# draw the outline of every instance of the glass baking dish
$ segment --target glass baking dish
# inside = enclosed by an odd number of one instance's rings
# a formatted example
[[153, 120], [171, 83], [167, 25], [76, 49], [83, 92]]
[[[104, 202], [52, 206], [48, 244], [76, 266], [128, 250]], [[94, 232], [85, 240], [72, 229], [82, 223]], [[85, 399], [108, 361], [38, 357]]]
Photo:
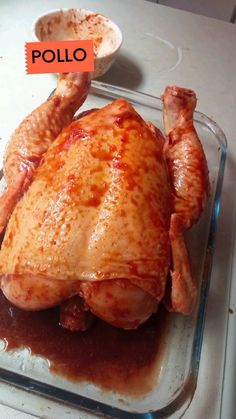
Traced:
[[[153, 364], [154, 381], [151, 391], [138, 397], [111, 391], [105, 391], [93, 384], [84, 382], [73, 382], [61, 376], [51, 372], [47, 360], [41, 357], [31, 354], [27, 347], [6, 353], [4, 340], [0, 341], [0, 385], [1, 391], [0, 402], [41, 417], [73, 418], [80, 414], [87, 418], [86, 410], [90, 415], [120, 418], [148, 418], [181, 417], [188, 407], [192, 399], [197, 383], [207, 300], [211, 274], [212, 262], [220, 204], [227, 145], [225, 135], [215, 122], [200, 112], [195, 112], [195, 125], [204, 148], [208, 163], [211, 187], [211, 195], [207, 206], [200, 220], [187, 234], [187, 238], [193, 271], [199, 285], [199, 302], [194, 314], [187, 317], [169, 312], [162, 354], [157, 365]], [[80, 111], [101, 107], [119, 97], [123, 97], [132, 103], [143, 118], [152, 122], [162, 129], [162, 103], [160, 98], [94, 81], [88, 98]], [[53, 409], [54, 415], [50, 417], [49, 409]], [[3, 178], [1, 184], [1, 189], [5, 188]], [[24, 398], [24, 403], [19, 403], [19, 399]], [[42, 411], [42, 400], [45, 407]]]

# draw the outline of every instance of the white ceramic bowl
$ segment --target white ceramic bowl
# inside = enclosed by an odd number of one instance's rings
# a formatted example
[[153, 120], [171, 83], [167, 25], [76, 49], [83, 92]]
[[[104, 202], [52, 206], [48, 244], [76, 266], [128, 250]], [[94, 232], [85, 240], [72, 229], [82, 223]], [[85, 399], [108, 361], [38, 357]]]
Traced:
[[77, 40], [80, 39], [92, 39], [94, 43], [95, 62], [94, 60], [95, 70], [93, 76], [95, 78], [102, 76], [112, 65], [121, 46], [123, 40], [121, 31], [117, 25], [108, 18], [100, 14], [88, 10], [71, 8], [72, 9], [59, 9], [50, 11], [38, 17], [33, 24], [33, 34], [35, 39], [39, 41]]

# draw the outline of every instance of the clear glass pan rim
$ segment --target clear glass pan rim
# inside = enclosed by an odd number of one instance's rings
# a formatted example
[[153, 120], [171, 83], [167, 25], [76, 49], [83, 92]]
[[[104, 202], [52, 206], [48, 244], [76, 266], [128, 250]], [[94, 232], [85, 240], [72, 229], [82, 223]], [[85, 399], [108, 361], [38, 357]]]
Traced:
[[[224, 133], [217, 123], [199, 111], [195, 111], [194, 116], [195, 121], [207, 127], [214, 135], [218, 141], [220, 161], [211, 215], [209, 235], [207, 241], [207, 247], [204, 265], [203, 278], [200, 291], [200, 299], [197, 317], [191, 361], [191, 367], [188, 378], [180, 392], [172, 402], [167, 406], [157, 411], [148, 411], [144, 413], [130, 412], [117, 408], [108, 405], [51, 385], [8, 370], [4, 368], [0, 368], [0, 380], [4, 383], [44, 398], [66, 404], [81, 410], [87, 411], [100, 416], [115, 418], [143, 418], [155, 419], [164, 418], [169, 416], [178, 410], [181, 417], [190, 404], [194, 394], [197, 383], [204, 327], [207, 301], [209, 290], [212, 266], [213, 255], [214, 251], [218, 218], [220, 209], [220, 203], [226, 157], [227, 153], [227, 141]], [[131, 90], [97, 81], [92, 81], [91, 94], [101, 95], [105, 94], [118, 97], [126, 97], [134, 103], [145, 105], [155, 109], [161, 109], [160, 104], [160, 98], [155, 96]], [[0, 179], [3, 175], [3, 171], [0, 169]]]

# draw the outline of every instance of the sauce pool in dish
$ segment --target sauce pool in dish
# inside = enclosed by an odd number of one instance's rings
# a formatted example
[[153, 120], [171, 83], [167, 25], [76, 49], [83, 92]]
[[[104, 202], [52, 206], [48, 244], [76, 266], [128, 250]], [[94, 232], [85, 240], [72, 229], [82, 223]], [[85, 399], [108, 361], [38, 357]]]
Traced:
[[0, 297], [0, 337], [6, 341], [5, 351], [10, 351], [25, 347], [29, 348], [32, 354], [48, 359], [51, 372], [58, 374], [72, 381], [77, 382], [85, 381], [94, 384], [107, 391], [116, 391], [122, 394], [138, 397], [150, 391], [157, 381], [163, 357], [168, 323], [168, 315], [164, 308], [160, 307], [157, 313], [150, 318], [147, 322], [136, 330], [127, 331], [113, 327], [98, 319], [87, 332], [71, 332], [58, 325], [59, 315], [58, 308], [37, 312], [28, 312], [18, 309], [9, 303], [1, 292]]

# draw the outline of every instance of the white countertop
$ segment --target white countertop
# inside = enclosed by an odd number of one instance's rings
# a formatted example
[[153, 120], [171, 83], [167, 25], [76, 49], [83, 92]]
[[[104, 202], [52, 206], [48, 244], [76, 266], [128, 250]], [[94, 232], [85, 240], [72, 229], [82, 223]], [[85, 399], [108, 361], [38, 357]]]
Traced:
[[[191, 405], [183, 418], [188, 419], [197, 419], [201, 418], [216, 419], [220, 417], [221, 391], [223, 380], [222, 372], [225, 359], [225, 353], [227, 326], [225, 315], [228, 311], [228, 299], [231, 274], [233, 278], [230, 305], [235, 311], [236, 291], [236, 257], [231, 261], [232, 250], [234, 243], [236, 160], [236, 25], [176, 10], [141, 0], [72, 0], [68, 2], [61, 0], [42, 1], [12, 0], [0, 3], [0, 135], [0, 153], [14, 129], [27, 113], [43, 101], [54, 87], [55, 81], [53, 75], [25, 75], [24, 64], [24, 42], [31, 40], [31, 24], [36, 17], [47, 10], [60, 7], [75, 6], [99, 11], [107, 15], [117, 22], [124, 34], [124, 42], [117, 61], [111, 69], [102, 79], [107, 82], [159, 96], [167, 84], [176, 84], [194, 89], [198, 96], [198, 109], [212, 118], [220, 125], [227, 137], [229, 150], [225, 175], [222, 206], [218, 229], [215, 259], [208, 305], [202, 352], [197, 390]], [[235, 313], [229, 316], [229, 329], [224, 390], [222, 418], [234, 419], [236, 408], [234, 392], [236, 379], [236, 364], [234, 350], [236, 343], [236, 326]], [[0, 406], [0, 417], [25, 419], [31, 416]], [[42, 416], [55, 419], [44, 412]]]

